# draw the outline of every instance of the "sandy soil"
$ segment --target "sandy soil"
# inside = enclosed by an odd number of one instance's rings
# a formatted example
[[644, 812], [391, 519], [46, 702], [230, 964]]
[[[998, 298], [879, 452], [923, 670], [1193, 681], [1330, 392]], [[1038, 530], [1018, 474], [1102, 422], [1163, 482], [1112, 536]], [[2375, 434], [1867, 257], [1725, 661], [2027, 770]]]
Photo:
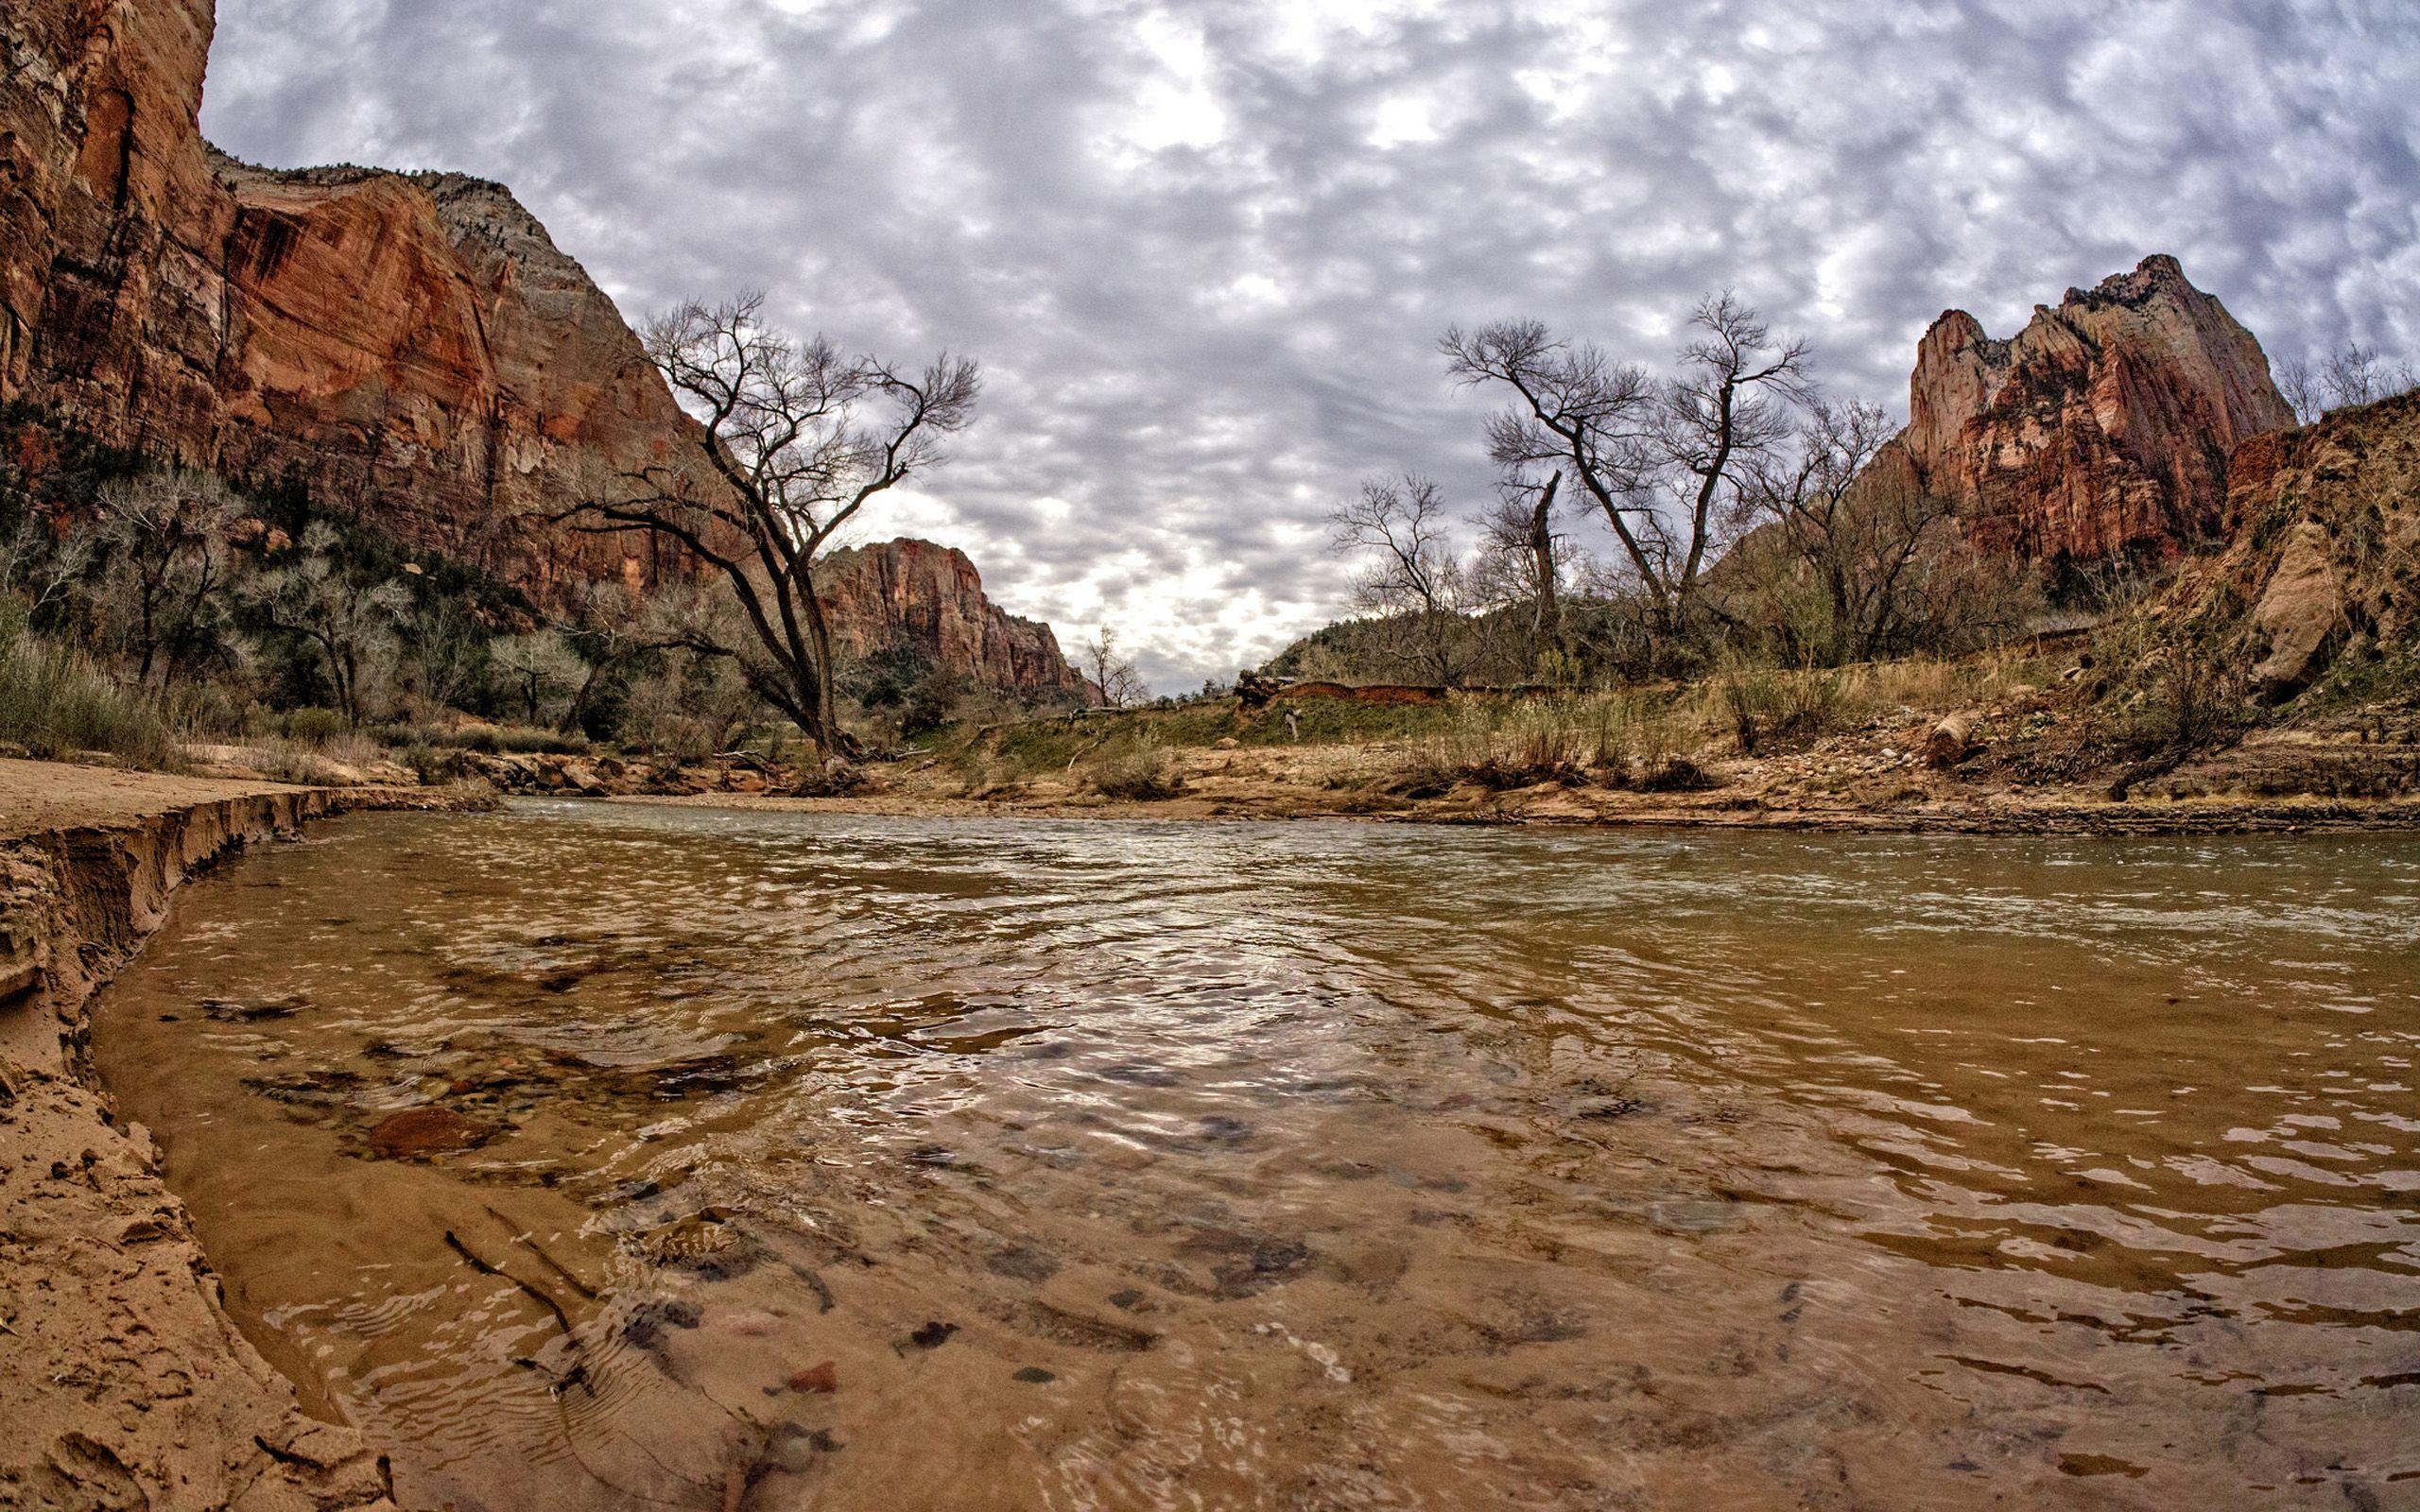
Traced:
[[44, 762], [0, 759], [0, 841], [14, 840], [47, 831], [123, 824], [193, 805], [261, 795], [301, 791], [276, 783], [184, 777]]
[[231, 848], [292, 833], [307, 819], [350, 808], [444, 805], [442, 792], [390, 789], [327, 790], [129, 773], [108, 768], [0, 760], [0, 1507], [322, 1509], [391, 1506], [384, 1464], [351, 1429], [311, 1419], [297, 1409], [295, 1392], [232, 1327], [218, 1304], [218, 1281], [194, 1241], [184, 1209], [161, 1180], [159, 1149], [141, 1126], [122, 1124], [89, 1072], [88, 998], [160, 922], [170, 891]]
[[1500, 792], [1466, 782], [1442, 793], [1407, 794], [1393, 782], [1403, 753], [1382, 744], [1187, 749], [1174, 753], [1184, 784], [1181, 796], [1143, 803], [1104, 798], [1074, 775], [974, 791], [944, 766], [913, 761], [869, 766], [864, 789], [841, 799], [722, 794], [622, 799], [763, 810], [928, 816], [1006, 816], [1185, 819], [1357, 818], [1389, 822], [1748, 827], [1909, 832], [2155, 833], [2420, 827], [2420, 799], [2261, 796], [2212, 790], [2189, 769], [2118, 802], [2103, 786], [2041, 786], [1933, 771], [1911, 750], [1871, 737], [1830, 741], [1807, 749], [1709, 764], [1714, 788], [1661, 795], [1602, 785], [1549, 783]]

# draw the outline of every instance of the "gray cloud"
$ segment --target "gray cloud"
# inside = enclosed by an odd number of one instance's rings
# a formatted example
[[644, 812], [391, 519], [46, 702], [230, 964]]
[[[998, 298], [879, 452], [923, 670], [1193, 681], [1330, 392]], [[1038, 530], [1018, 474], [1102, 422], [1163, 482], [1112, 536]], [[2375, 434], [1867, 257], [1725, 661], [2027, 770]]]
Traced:
[[905, 357], [943, 346], [981, 356], [991, 374], [983, 419], [896, 523], [968, 548], [1001, 600], [1077, 635], [1104, 619], [1122, 625], [1163, 688], [1231, 671], [1338, 611], [1346, 574], [1324, 556], [1321, 515], [1363, 474], [1413, 468], [1482, 503], [1481, 401], [1447, 388], [1432, 343], [1446, 323], [1531, 314], [1640, 359], [1663, 357], [1696, 294], [1729, 284], [1817, 343], [1831, 383], [1901, 404], [1914, 338], [1944, 306], [1963, 305], [2004, 335], [2037, 302], [2167, 249], [2282, 354], [2360, 339], [2409, 353], [2420, 339], [2420, 18], [2404, 0], [1943, 0], [1672, 5], [1648, 0], [1306, 4], [1294, 0], [223, 0], [203, 124], [216, 142], [249, 160], [457, 168], [507, 181], [632, 315], [683, 297], [766, 287], [789, 323]]

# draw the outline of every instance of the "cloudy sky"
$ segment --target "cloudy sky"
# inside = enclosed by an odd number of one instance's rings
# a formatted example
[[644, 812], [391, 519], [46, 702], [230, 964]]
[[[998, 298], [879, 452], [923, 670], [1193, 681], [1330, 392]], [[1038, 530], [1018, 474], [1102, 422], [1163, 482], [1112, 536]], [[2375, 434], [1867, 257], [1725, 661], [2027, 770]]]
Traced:
[[1347, 572], [1325, 555], [1322, 515], [1363, 475], [1409, 469], [1435, 474], [1474, 509], [1487, 498], [1478, 398], [1447, 386], [1433, 342], [1446, 324], [1531, 315], [1638, 360], [1666, 360], [1694, 297], [1727, 284], [1816, 343], [1828, 383], [1903, 405], [1914, 339], [1945, 306], [1964, 306], [2005, 335], [2039, 302], [2168, 250], [2282, 356], [2358, 337], [2397, 353], [2420, 351], [2420, 15], [2411, 0], [222, 0], [203, 125], [227, 150], [275, 166], [341, 161], [467, 171], [508, 182], [633, 318], [683, 297], [764, 288], [786, 323], [904, 358], [963, 350], [988, 367], [983, 416], [946, 467], [880, 524], [966, 547], [997, 599], [1078, 639], [1104, 620], [1121, 627], [1164, 692], [1235, 671], [1340, 610]]

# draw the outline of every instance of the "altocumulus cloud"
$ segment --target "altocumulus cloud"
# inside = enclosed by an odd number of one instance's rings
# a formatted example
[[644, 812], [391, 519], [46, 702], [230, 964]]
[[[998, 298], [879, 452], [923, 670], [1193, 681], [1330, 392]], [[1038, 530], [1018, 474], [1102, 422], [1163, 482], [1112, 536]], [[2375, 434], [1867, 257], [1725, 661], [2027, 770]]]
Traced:
[[945, 347], [982, 357], [991, 380], [981, 419], [950, 463], [882, 523], [967, 547], [1004, 603], [1076, 633], [1116, 623], [1166, 690], [1255, 661], [1340, 609], [1346, 573], [1324, 555], [1322, 513], [1367, 472], [1430, 472], [1475, 507], [1486, 497], [1478, 398], [1448, 389], [1432, 344], [1445, 324], [1531, 314], [1642, 360], [1666, 357], [1694, 297], [1728, 284], [1817, 343], [1830, 384], [1901, 403], [1913, 339], [1945, 305], [1963, 305], [2005, 335], [2040, 301], [2167, 249], [2282, 354], [2362, 339], [2394, 352], [2420, 352], [2420, 13], [2406, 0], [1797, 0], [1314, 4], [1300, 0], [222, 0], [204, 126], [230, 151], [281, 166], [338, 161], [459, 169], [507, 181], [630, 312], [761, 286], [787, 324], [907, 358]]

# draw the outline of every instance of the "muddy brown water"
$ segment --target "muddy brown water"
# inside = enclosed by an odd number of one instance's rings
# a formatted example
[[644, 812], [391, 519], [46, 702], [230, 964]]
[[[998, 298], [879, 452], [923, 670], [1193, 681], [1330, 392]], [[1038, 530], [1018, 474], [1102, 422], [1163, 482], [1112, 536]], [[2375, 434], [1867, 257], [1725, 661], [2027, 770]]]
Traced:
[[238, 861], [180, 899], [172, 923], [100, 1005], [99, 1064], [127, 1113], [158, 1132], [241, 1327], [312, 1399], [386, 1444], [406, 1503], [479, 1508], [2414, 1506], [2420, 1485], [2420, 848], [2397, 838], [2070, 841], [897, 819], [529, 803], [492, 816], [363, 816]]

